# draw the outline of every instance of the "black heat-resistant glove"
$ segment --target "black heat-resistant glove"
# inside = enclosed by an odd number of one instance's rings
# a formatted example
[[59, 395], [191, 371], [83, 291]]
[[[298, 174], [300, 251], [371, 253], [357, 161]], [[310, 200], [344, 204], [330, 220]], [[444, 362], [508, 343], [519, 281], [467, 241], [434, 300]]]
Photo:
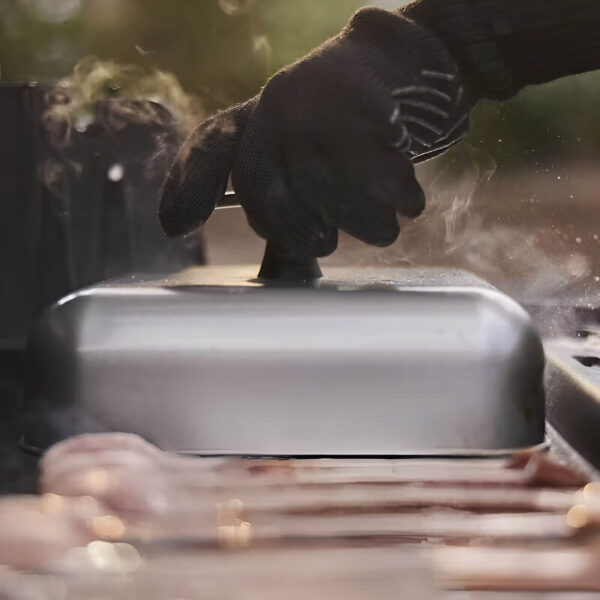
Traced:
[[394, 13], [374, 8], [361, 9], [341, 33], [298, 62], [275, 75], [256, 98], [214, 116], [199, 127], [185, 143], [165, 183], [159, 215], [167, 235], [182, 235], [205, 223], [225, 191], [229, 174], [249, 222], [258, 234], [291, 253], [325, 256], [336, 250], [338, 228], [367, 243], [384, 247], [394, 242], [399, 234], [397, 212], [414, 218], [424, 210], [425, 196], [415, 177], [412, 163], [438, 154], [465, 136], [472, 102], [460, 78], [458, 68], [442, 42], [428, 30]]

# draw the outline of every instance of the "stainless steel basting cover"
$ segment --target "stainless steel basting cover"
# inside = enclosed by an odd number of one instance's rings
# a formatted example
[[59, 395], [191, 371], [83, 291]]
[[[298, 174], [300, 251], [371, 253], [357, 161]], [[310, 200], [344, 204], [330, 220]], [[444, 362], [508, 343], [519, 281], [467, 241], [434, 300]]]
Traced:
[[329, 270], [318, 286], [264, 285], [252, 278], [253, 268], [200, 267], [159, 280], [147, 280], [140, 276], [82, 291], [59, 302], [46, 313], [30, 343], [37, 371], [31, 398], [43, 404], [60, 438], [88, 427], [135, 432], [169, 450], [211, 454], [271, 455], [400, 455], [485, 453], [534, 446], [544, 440], [543, 349], [527, 315], [514, 301], [472, 277], [457, 272], [392, 269], [368, 271]]

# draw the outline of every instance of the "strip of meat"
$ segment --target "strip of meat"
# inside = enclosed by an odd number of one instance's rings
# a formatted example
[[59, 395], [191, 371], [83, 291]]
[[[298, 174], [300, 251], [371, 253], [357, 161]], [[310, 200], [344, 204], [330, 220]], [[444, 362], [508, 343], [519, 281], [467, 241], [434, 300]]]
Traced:
[[444, 587], [453, 589], [519, 591], [600, 591], [600, 557], [596, 548], [590, 548], [541, 550], [514, 548], [453, 547], [455, 548], [436, 548], [433, 554], [435, 571], [439, 584]]
[[361, 485], [360, 486], [293, 487], [277, 494], [248, 492], [234, 496], [242, 499], [246, 519], [260, 513], [311, 514], [343, 513], [348, 514], [388, 512], [398, 512], [430, 508], [448, 508], [478, 512], [567, 512], [577, 501], [579, 495], [569, 490], [548, 490], [508, 488], [500, 490], [484, 487], [465, 488], [457, 486], [395, 485], [374, 487]]
[[91, 496], [119, 512], [158, 515], [166, 513], [195, 511], [201, 507], [210, 507], [233, 498], [241, 499], [248, 514], [270, 513], [383, 512], [411, 510], [429, 507], [446, 507], [481, 512], [514, 511], [564, 512], [581, 501], [573, 490], [506, 487], [415, 484], [393, 482], [379, 485], [347, 484], [304, 485], [294, 482], [279, 487], [238, 484], [230, 478], [210, 486], [204, 473], [186, 470], [182, 473], [171, 473], [134, 460], [128, 462], [128, 456], [120, 457], [113, 452], [114, 462], [100, 467], [89, 461], [78, 465], [77, 469], [53, 478], [44, 477], [41, 482], [42, 491], [71, 496]]
[[[412, 460], [343, 460], [289, 461], [225, 459], [213, 459], [180, 457], [165, 453], [138, 437], [125, 434], [98, 434], [77, 437], [62, 443], [50, 450], [43, 460], [40, 484], [41, 491], [51, 491], [66, 495], [99, 494], [87, 484], [102, 481], [98, 469], [114, 474], [110, 479], [128, 482], [127, 471], [133, 480], [144, 479], [154, 481], [154, 494], [160, 495], [160, 489], [200, 489], [269, 487], [280, 488], [292, 485], [317, 486], [349, 484], [394, 485], [418, 482], [445, 485], [458, 485], [508, 487], [539, 486], [573, 487], [586, 484], [587, 480], [575, 472], [552, 461], [544, 454], [535, 454], [507, 465], [506, 461]], [[111, 495], [119, 491], [112, 484]], [[92, 470], [96, 477], [88, 475]]]
[[145, 598], [156, 600], [172, 600], [177, 598], [204, 599], [259, 598], [263, 600], [305, 600], [310, 597], [331, 600], [363, 600], [367, 598], [389, 598], [397, 596], [397, 590], [401, 588], [403, 597], [430, 600], [439, 597], [433, 585], [432, 573], [420, 552], [373, 548], [313, 548], [261, 549], [250, 552], [196, 552], [170, 550], [145, 556], [139, 569], [139, 554], [128, 544], [100, 544], [73, 554], [67, 560], [52, 566], [51, 572], [42, 574], [0, 573], [0, 597], [4, 600], [82, 600]]
[[[578, 533], [568, 526], [562, 515], [531, 514], [513, 514], [476, 515], [457, 511], [433, 511], [426, 513], [419, 513], [396, 515], [341, 516], [321, 518], [282, 518], [279, 524], [281, 534], [293, 537], [337, 538], [352, 537], [407, 538], [422, 539], [438, 538], [445, 539], [486, 539], [506, 542], [511, 539], [534, 540], [569, 539]], [[255, 536], [260, 536], [261, 532], [259, 524], [256, 528]], [[275, 524], [271, 526], [275, 529], [279, 526]]]
[[509, 459], [452, 460], [448, 459], [346, 459], [342, 458], [309, 460], [246, 460], [231, 458], [193, 458], [179, 456], [164, 452], [134, 434], [109, 433], [80, 435], [60, 443], [49, 450], [42, 460], [42, 472], [50, 477], [62, 472], [64, 464], [72, 465], [73, 455], [95, 457], [100, 466], [104, 460], [110, 461], [113, 453], [129, 453], [159, 468], [178, 471], [188, 470], [209, 471], [220, 474], [225, 478], [229, 474], [238, 478], [244, 473], [258, 479], [286, 483], [291, 479], [304, 483], [350, 483], [390, 481], [407, 481], [472, 482], [493, 485], [537, 485], [567, 487], [581, 487], [588, 482], [587, 478], [573, 470], [552, 460], [545, 452], [526, 452]]
[[320, 541], [366, 541], [379, 543], [384, 541], [409, 542], [452, 540], [484, 540], [488, 543], [505, 544], [512, 541], [553, 542], [571, 540], [581, 531], [568, 526], [564, 515], [551, 514], [497, 514], [479, 515], [457, 511], [426, 511], [390, 515], [382, 514], [356, 515], [296, 516], [292, 515], [260, 515], [250, 521], [236, 519], [233, 513], [227, 523], [219, 526], [210, 538], [198, 525], [190, 515], [156, 521], [153, 536], [155, 541], [170, 541], [177, 544], [193, 542], [220, 542], [233, 547], [278, 543], [283, 544], [301, 541], [314, 543]]
[[120, 453], [116, 453], [115, 462], [101, 466], [94, 466], [94, 460], [88, 460], [76, 469], [50, 477], [46, 474], [39, 481], [41, 493], [53, 493], [61, 496], [72, 497], [90, 496], [119, 513], [123, 513], [133, 517], [137, 515], [141, 517], [161, 514], [167, 510], [170, 498], [177, 492], [167, 484], [160, 470], [147, 465], [141, 465], [134, 461], [130, 462], [127, 455], [122, 457]]
[[63, 498], [53, 495], [47, 495], [40, 497], [29, 496], [13, 497], [0, 498], [0, 565], [21, 569], [36, 568], [61, 558], [76, 546], [84, 545], [93, 540], [96, 534], [93, 530], [94, 524], [98, 526], [102, 525], [101, 518], [106, 515], [96, 501], [91, 498], [71, 499]]

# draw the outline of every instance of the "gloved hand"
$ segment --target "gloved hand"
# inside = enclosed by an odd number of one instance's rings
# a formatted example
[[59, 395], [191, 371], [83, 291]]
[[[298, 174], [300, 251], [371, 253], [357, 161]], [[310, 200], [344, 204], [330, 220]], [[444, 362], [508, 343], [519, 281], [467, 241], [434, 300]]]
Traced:
[[414, 218], [424, 210], [425, 196], [415, 177], [412, 163], [437, 155], [463, 137], [468, 130], [468, 114], [472, 104], [452, 56], [433, 33], [396, 13], [369, 7], [356, 13], [344, 30], [303, 59], [275, 75], [256, 98], [215, 115], [200, 126], [185, 143], [165, 183], [160, 208], [160, 220], [168, 236], [182, 235], [205, 223], [225, 191], [230, 172], [237, 195], [246, 212], [250, 224], [258, 234], [291, 253], [325, 256], [336, 250], [338, 228], [371, 245], [385, 246], [394, 242], [399, 234], [397, 212]]

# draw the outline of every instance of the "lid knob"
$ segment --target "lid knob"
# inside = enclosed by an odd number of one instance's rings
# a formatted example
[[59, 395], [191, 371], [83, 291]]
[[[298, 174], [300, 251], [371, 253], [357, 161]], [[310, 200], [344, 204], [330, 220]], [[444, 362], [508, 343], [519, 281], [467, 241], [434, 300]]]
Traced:
[[316, 258], [312, 256], [292, 254], [268, 240], [260, 271], [258, 277], [263, 280], [288, 282], [305, 281], [312, 281], [322, 277], [322, 273]]

